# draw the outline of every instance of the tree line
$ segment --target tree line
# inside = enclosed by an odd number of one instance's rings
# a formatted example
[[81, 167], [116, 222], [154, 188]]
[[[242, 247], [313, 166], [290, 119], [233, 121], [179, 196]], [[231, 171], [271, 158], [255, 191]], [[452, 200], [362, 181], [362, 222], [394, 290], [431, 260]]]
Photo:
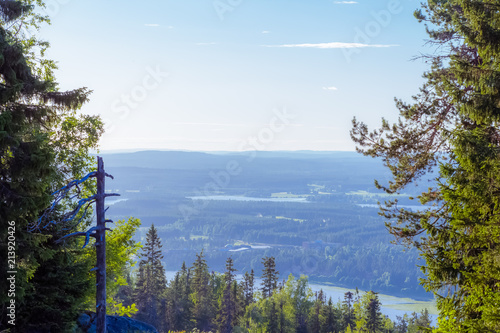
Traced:
[[424, 83], [411, 102], [395, 100], [400, 116], [395, 124], [383, 119], [380, 128], [370, 131], [367, 125], [354, 119], [351, 134], [359, 152], [372, 157], [381, 158], [393, 177], [388, 181], [376, 182], [377, 187], [389, 194], [403, 193], [407, 188], [428, 178], [434, 179], [414, 198], [428, 207], [425, 211], [414, 212], [399, 208], [394, 200], [389, 200], [381, 212], [387, 219], [387, 227], [397, 242], [416, 248], [425, 260], [423, 287], [437, 295], [437, 305], [440, 312], [440, 330], [444, 332], [500, 332], [499, 306], [500, 302], [500, 263], [498, 259], [500, 246], [500, 175], [500, 126], [500, 21], [499, 0], [428, 0], [414, 13], [419, 22], [425, 23], [432, 52], [421, 56], [430, 66], [423, 75]]
[[[500, 332], [498, 309], [500, 301], [499, 267], [500, 151], [500, 86], [499, 1], [473, 0], [428, 0], [416, 14], [419, 21], [427, 23], [431, 43], [438, 46], [436, 52], [426, 57], [432, 67], [424, 75], [426, 81], [412, 104], [397, 101], [400, 118], [395, 125], [383, 120], [380, 130], [370, 131], [364, 123], [353, 120], [352, 136], [362, 153], [382, 159], [393, 175], [388, 184], [377, 182], [377, 186], [390, 194], [401, 194], [412, 184], [417, 183], [435, 171], [435, 181], [416, 198], [431, 208], [422, 212], [407, 211], [389, 200], [382, 213], [389, 219], [387, 225], [396, 240], [418, 249], [426, 262], [424, 287], [438, 296], [439, 330], [445, 332]], [[80, 88], [61, 92], [54, 77], [55, 63], [43, 57], [49, 44], [31, 34], [50, 19], [40, 14], [41, 0], [0, 1], [0, 221], [0, 255], [2, 262], [13, 261], [10, 248], [15, 248], [15, 299], [3, 291], [0, 296], [2, 314], [0, 328], [21, 332], [64, 332], [73, 330], [75, 318], [92, 290], [92, 250], [83, 251], [79, 240], [69, 240], [64, 244], [56, 243], [63, 235], [86, 228], [91, 221], [88, 217], [83, 219], [83, 225], [50, 223], [38, 226], [38, 232], [25, 232], [53, 200], [51, 194], [71, 179], [79, 179], [94, 167], [89, 150], [96, 148], [104, 127], [99, 117], [78, 114], [78, 110], [89, 99], [90, 89]], [[292, 279], [255, 292], [250, 298], [245, 298], [245, 286], [235, 280], [233, 263], [229, 261], [224, 275], [209, 273], [203, 254], [199, 254], [193, 267], [181, 269], [177, 281], [155, 288], [150, 282], [163, 277], [154, 270], [161, 266], [141, 261], [135, 288], [127, 290], [123, 274], [136, 247], [127, 253], [127, 244], [134, 244], [129, 236], [137, 223], [129, 220], [117, 235], [110, 266], [117, 313], [133, 313], [137, 302], [137, 315], [154, 322], [163, 331], [180, 320], [190, 329], [285, 331], [290, 327], [297, 331], [338, 329], [347, 331], [414, 330], [425, 315], [403, 319], [392, 326], [380, 313], [376, 293], [353, 297], [351, 312], [348, 300], [332, 306], [322, 296], [309, 293], [305, 279]], [[52, 221], [59, 221], [64, 212], [74, 207], [73, 200], [66, 200], [55, 211]], [[80, 194], [90, 194], [94, 187], [90, 182], [79, 189]], [[15, 247], [5, 241], [15, 235]], [[16, 307], [15, 315], [7, 306], [14, 303]], [[17, 322], [15, 327], [8, 327], [10, 320]], [[241, 306], [243, 300], [251, 301], [249, 305]], [[346, 313], [355, 320], [352, 326]]]
[[236, 279], [233, 259], [228, 256], [224, 273], [210, 272], [203, 251], [197, 255], [193, 264], [189, 267], [184, 263], [173, 279], [167, 283], [163, 264], [162, 245], [156, 228], [152, 225], [148, 232], [135, 278], [135, 285], [126, 286], [127, 291], [122, 290], [121, 295], [127, 295], [125, 305], [137, 307], [137, 311], [133, 316], [155, 326], [159, 332], [186, 331], [230, 333], [235, 332], [267, 332], [271, 333], [288, 332], [314, 333], [347, 332], [390, 332], [394, 333], [423, 332], [424, 328], [430, 328], [431, 322], [427, 309], [419, 314], [405, 315], [394, 322], [380, 312], [381, 304], [377, 294], [371, 291], [362, 294], [358, 291], [345, 293], [343, 301], [336, 301], [326, 297], [323, 291], [313, 293], [309, 287], [307, 276], [302, 276], [297, 279], [290, 275], [287, 280], [280, 281], [274, 257], [266, 257], [262, 259], [263, 268], [260, 285], [257, 285], [255, 271], [245, 272], [240, 281]]

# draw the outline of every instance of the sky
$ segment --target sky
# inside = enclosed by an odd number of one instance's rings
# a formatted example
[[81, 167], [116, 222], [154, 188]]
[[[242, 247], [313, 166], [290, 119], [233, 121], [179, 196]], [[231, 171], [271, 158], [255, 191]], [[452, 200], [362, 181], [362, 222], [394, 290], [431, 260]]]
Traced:
[[301, 150], [346, 151], [355, 150], [349, 135], [353, 116], [373, 127], [378, 126], [382, 117], [394, 121], [398, 113], [394, 103], [394, 97], [409, 101], [423, 83], [422, 74], [429, 66], [417, 56], [427, 52], [425, 27], [413, 17], [414, 10], [420, 8], [420, 2], [412, 0], [358, 0], [354, 1], [308, 0], [148, 0], [138, 1], [120, 0], [47, 0], [46, 12], [53, 23], [41, 29], [39, 36], [52, 44], [47, 57], [58, 62], [56, 77], [62, 91], [86, 86], [93, 91], [89, 102], [81, 109], [84, 113], [100, 115], [106, 124], [106, 131], [101, 140], [100, 151], [175, 150], [217, 151], [268, 150]]

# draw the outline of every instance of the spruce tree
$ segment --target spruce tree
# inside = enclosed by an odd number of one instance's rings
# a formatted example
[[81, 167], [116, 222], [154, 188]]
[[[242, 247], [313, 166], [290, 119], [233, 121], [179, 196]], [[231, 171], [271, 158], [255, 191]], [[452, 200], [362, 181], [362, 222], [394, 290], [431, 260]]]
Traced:
[[366, 326], [369, 333], [375, 333], [381, 330], [382, 326], [382, 314], [380, 310], [381, 305], [377, 293], [368, 292], [369, 298], [368, 303], [367, 301], [365, 312], [366, 310], [367, 318]]
[[211, 289], [209, 284], [210, 280], [210, 275], [203, 251], [201, 253], [196, 255], [196, 259], [192, 266], [193, 273], [192, 284], [192, 291], [191, 298], [193, 302], [193, 310], [192, 315], [195, 327], [202, 331], [210, 331], [213, 327], [216, 312], [216, 308], [213, 297], [213, 290]]
[[161, 249], [162, 248], [161, 241], [156, 230], [153, 223], [148, 231], [146, 238], [146, 242], [142, 250], [135, 292], [135, 299], [138, 309], [137, 318], [156, 326], [160, 326], [164, 318], [165, 314], [160, 311], [162, 300], [166, 287], [166, 281], [165, 272], [162, 261], [163, 257]]
[[436, 294], [440, 313], [439, 330], [446, 332], [489, 332], [500, 330], [500, 321], [496, 304], [500, 304], [500, 263], [497, 259], [500, 253], [500, 199], [498, 195], [500, 187], [500, 133], [498, 125], [500, 118], [500, 37], [499, 5], [497, 1], [477, 0], [430, 0], [415, 14], [419, 21], [426, 22], [431, 42], [437, 46], [436, 52], [426, 57], [432, 68], [424, 75], [426, 82], [412, 104], [397, 101], [401, 119], [393, 125], [384, 120], [380, 129], [370, 132], [365, 124], [354, 121], [352, 136], [364, 154], [381, 158], [393, 174], [393, 180], [387, 185], [375, 183], [388, 193], [400, 193], [410, 184], [434, 177], [435, 184], [417, 198], [428, 207], [422, 213], [397, 208], [397, 202], [391, 200], [381, 212], [388, 218], [389, 231], [400, 241], [409, 246], [416, 246], [426, 261], [424, 287]]
[[244, 279], [242, 282], [243, 286], [244, 297], [245, 303], [244, 301], [245, 307], [252, 303], [253, 303], [254, 299], [253, 294], [254, 296], [254, 281], [255, 277], [254, 274], [254, 270], [252, 269], [250, 274], [247, 272], [245, 272]]
[[264, 298], [271, 297], [273, 293], [277, 288], [277, 284], [279, 272], [277, 270], [276, 272], [275, 257], [265, 257], [262, 262], [264, 266], [262, 278], [262, 293]]
[[331, 297], [330, 297], [327, 304], [323, 306], [322, 311], [321, 324], [320, 333], [324, 333], [337, 332], [341, 331], [341, 327], [339, 322], [340, 316], [339, 311], [333, 306], [333, 302]]
[[279, 333], [279, 327], [278, 312], [275, 300], [272, 297], [269, 301], [269, 308], [267, 328], [267, 332], [272, 333]]
[[319, 333], [321, 329], [321, 311], [324, 304], [323, 293], [321, 289], [319, 294], [316, 292], [315, 296], [316, 298], [313, 305], [309, 318], [309, 331], [312, 332], [317, 332]]
[[395, 333], [407, 333], [408, 329], [408, 317], [405, 313], [403, 316], [396, 316], [397, 320], [395, 323]]
[[355, 322], [355, 318], [353, 310], [354, 296], [355, 295], [351, 292], [349, 291], [344, 294], [344, 299], [342, 303], [342, 325], [343, 329], [349, 327], [347, 326], [354, 327]]
[[191, 291], [190, 290], [190, 271], [186, 266], [185, 262], [183, 262], [181, 270], [177, 272], [167, 291], [167, 308], [166, 315], [169, 329], [176, 331], [186, 330], [191, 328], [191, 316], [192, 302], [190, 298]]
[[233, 266], [233, 259], [229, 256], [226, 261], [226, 271], [224, 275], [224, 287], [221, 301], [220, 306], [218, 318], [218, 325], [220, 333], [230, 333], [233, 331], [233, 327], [236, 322], [237, 316], [237, 293], [234, 292], [234, 287], [237, 286], [234, 282], [234, 273], [236, 270]]
[[[71, 91], [59, 91], [53, 73], [55, 66], [53, 61], [45, 59], [43, 55], [49, 44], [36, 38], [35, 34], [40, 25], [50, 20], [40, 15], [36, 5], [43, 6], [43, 1], [0, 1], [0, 203], [0, 260], [6, 264], [8, 226], [7, 222], [15, 222], [16, 254], [16, 291], [16, 327], [10, 327], [13, 331], [28, 332], [35, 330], [64, 331], [72, 327], [89, 289], [90, 281], [88, 271], [92, 265], [82, 257], [83, 251], [77, 247], [78, 241], [72, 240], [62, 244], [55, 243], [62, 235], [78, 230], [75, 225], [49, 225], [38, 221], [39, 215], [52, 201], [51, 193], [58, 189], [69, 179], [80, 178], [90, 170], [91, 160], [89, 150], [97, 147], [97, 142], [102, 130], [102, 124], [98, 117], [77, 115], [76, 111], [87, 101], [90, 91], [84, 87]], [[55, 220], [71, 202], [67, 201], [56, 208], [51, 218]], [[8, 327], [5, 308], [1, 308], [0, 331]], [[1, 291], [0, 300], [3, 305], [8, 300], [6, 292]], [[88, 182], [80, 189], [88, 194], [92, 184]], [[60, 288], [57, 294], [47, 287], [56, 285]], [[31, 29], [30, 36], [20, 27]]]

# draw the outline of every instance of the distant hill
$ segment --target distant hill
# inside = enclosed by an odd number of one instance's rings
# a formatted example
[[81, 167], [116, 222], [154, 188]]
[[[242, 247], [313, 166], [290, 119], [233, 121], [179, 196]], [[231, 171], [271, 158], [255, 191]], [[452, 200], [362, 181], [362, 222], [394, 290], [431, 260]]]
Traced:
[[[114, 180], [107, 180], [105, 188], [123, 195], [111, 207], [107, 216], [114, 220], [133, 216], [141, 219], [143, 226], [138, 232], [137, 239], [144, 238], [148, 227], [154, 222], [163, 241], [166, 269], [178, 269], [184, 260], [188, 263], [203, 249], [210, 267], [223, 272], [227, 256], [232, 255], [237, 269], [241, 272], [251, 269], [260, 270], [262, 256], [275, 256], [279, 272], [286, 274], [308, 274], [312, 280], [336, 285], [425, 298], [429, 297], [418, 283], [417, 255], [415, 251], [404, 253], [401, 248], [390, 245], [391, 237], [378, 213], [377, 202], [387, 200], [387, 194], [374, 188], [374, 178], [383, 183], [389, 181], [389, 173], [380, 159], [373, 159], [354, 152], [289, 151], [239, 152], [142, 151], [131, 153], [100, 154], [104, 159], [106, 171], [114, 176]], [[409, 192], [398, 197], [401, 204], [412, 205], [409, 194], [417, 189], [409, 188]], [[230, 251], [226, 245], [233, 246], [240, 251]], [[237, 171], [228, 173], [228, 166]]]

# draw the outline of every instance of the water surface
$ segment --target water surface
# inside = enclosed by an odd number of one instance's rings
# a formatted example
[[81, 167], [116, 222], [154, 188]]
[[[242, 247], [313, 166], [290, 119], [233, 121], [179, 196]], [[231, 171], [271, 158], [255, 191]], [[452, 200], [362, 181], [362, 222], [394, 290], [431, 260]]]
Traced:
[[289, 202], [308, 203], [307, 198], [270, 198], [248, 197], [242, 196], [220, 195], [213, 195], [211, 196], [192, 196], [187, 198], [194, 200], [207, 200], [230, 201], [256, 201], [277, 202]]

